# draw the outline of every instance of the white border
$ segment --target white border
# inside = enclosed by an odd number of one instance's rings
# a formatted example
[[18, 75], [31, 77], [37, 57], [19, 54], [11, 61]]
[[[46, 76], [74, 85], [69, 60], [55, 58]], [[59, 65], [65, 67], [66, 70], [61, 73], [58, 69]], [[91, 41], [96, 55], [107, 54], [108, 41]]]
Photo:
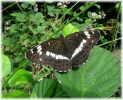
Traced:
[[[2, 18], [1, 17], [2, 13], [1, 15], [2, 11], [0, 14], [0, 34], [1, 32], [0, 37], [0, 77], [1, 75], [0, 80], [0, 98], [1, 96], [1, 92], [2, 86], [1, 81], [2, 83], [2, 56], [1, 58], [2, 50], [2, 29], [1, 24], [2, 26]], [[0, 12], [2, 8], [1, 7], [1, 1], [0, 4]]]
[[0, 2], [24, 2], [25, 1], [26, 2], [33, 1], [46, 2], [60, 2], [58, 1], [65, 2], [69, 2], [67, 1], [74, 2], [78, 1], [83, 2], [87, 2], [91, 1], [100, 2], [114, 2], [123, 1], [121, 0], [1, 0]]
[[[1, 71], [2, 65], [2, 60], [1, 55], [2, 51], [1, 46], [2, 48], [2, 26], [1, 28], [2, 24], [2, 18], [1, 20], [2, 16], [2, 9], [1, 5], [2, 7], [2, 2], [16, 2], [14, 1], [18, 2], [16, 1], [20, 2], [19, 1], [21, 2], [26, 1], [30, 2], [28, 1], [36, 1], [45, 2], [60, 1], [72, 1], [70, 2], [75, 1], [81, 1], [82, 2], [93, 1], [95, 0], [1, 0], [0, 3], [0, 12], [1, 10], [0, 16], [0, 20], [1, 18], [0, 23], [0, 34], [1, 32], [0, 37], [0, 45], [1, 43], [0, 47], [1, 45], [0, 50], [0, 74], [3, 72]], [[118, 100], [122, 100], [123, 98], [123, 89], [121, 88], [122, 89], [121, 94], [121, 98], [70, 98], [73, 99], [86, 99], [87, 100], [92, 99], [93, 100], [97, 99], [98, 100], [98, 99], [107, 100], [113, 100], [117, 99]], [[123, 59], [122, 61], [123, 57], [123, 49], [120, 51], [122, 51], [121, 54], [121, 80], [122, 78], [121, 83], [123, 87], [123, 75], [122, 70], [123, 72], [123, 65], [122, 67], [123, 63]], [[122, 7], [122, 12], [123, 10], [123, 1], [121, 0], [113, 0], [115, 1], [111, 0], [107, 1], [108, 0], [96, 0], [94, 1], [107, 2], [118, 2], [118, 1], [122, 2], [121, 9]], [[122, 16], [121, 20], [122, 18], [121, 29], [121, 34], [123, 34], [123, 24], [122, 26], [123, 22], [123, 16], [121, 15]], [[1, 81], [2, 83], [1, 74], [0, 77], [0, 82], [1, 80], [0, 85], [0, 99], [1, 97], [1, 84], [2, 86]], [[28, 99], [33, 100], [38, 100], [43, 98], [35, 98], [37, 99], [32, 98], [28, 98]], [[123, 40], [122, 42], [121, 49], [123, 46]], [[71, 99], [69, 98], [63, 98], [66, 99]], [[23, 99], [25, 98], [21, 99], [19, 100], [25, 100]], [[51, 98], [48, 99], [47, 97], [46, 100], [48, 100]], [[14, 99], [10, 99], [8, 100], [12, 100]], [[4, 98], [1, 99], [4, 100]], [[7, 99], [6, 97], [5, 100]], [[26, 97], [25, 99], [27, 99]], [[52, 99], [54, 99], [53, 97]], [[60, 99], [59, 97], [58, 99]]]
[[121, 40], [122, 38], [121, 44], [122, 42], [121, 47], [121, 97], [123, 100], [123, 24], [122, 26], [123, 22], [123, 2], [122, 0], [121, 8], [122, 12], [121, 10]]

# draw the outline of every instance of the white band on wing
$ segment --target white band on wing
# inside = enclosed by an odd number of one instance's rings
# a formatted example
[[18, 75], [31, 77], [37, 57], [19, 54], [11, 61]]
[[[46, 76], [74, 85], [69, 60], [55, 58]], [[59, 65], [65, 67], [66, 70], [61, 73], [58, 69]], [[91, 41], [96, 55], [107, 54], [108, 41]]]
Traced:
[[40, 55], [42, 55], [42, 50], [41, 52], [42, 48], [41, 45], [37, 45], [36, 48], [37, 46], [37, 53]]
[[86, 43], [86, 40], [83, 39], [79, 46], [77, 47], [71, 57], [72, 60], [73, 58], [74, 57], [81, 51], [82, 51], [84, 43]]
[[47, 56], [51, 56], [51, 57], [56, 59], [57, 61], [58, 59], [63, 60], [63, 59], [66, 60], [71, 60], [69, 58], [61, 55], [55, 54], [51, 52], [47, 51], [46, 54]]
[[90, 35], [88, 31], [84, 31], [84, 34], [88, 37], [86, 38], [90, 38]]

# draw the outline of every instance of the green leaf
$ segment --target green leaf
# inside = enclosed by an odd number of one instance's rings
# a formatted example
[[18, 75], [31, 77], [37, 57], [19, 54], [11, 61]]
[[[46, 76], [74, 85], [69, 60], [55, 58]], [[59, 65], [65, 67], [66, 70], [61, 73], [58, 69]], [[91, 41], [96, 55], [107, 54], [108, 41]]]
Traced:
[[59, 84], [58, 84], [54, 94], [53, 97], [57, 98], [62, 97], [68, 97], [66, 93], [63, 89], [61, 85]]
[[17, 33], [18, 32], [17, 29], [17, 25], [16, 24], [12, 24], [10, 27], [10, 32], [13, 33]]
[[88, 25], [94, 22], [93, 21], [92, 19], [86, 19], [85, 22], [85, 24], [89, 24]]
[[31, 73], [23, 69], [21, 69], [17, 71], [11, 78], [8, 83], [10, 86], [15, 86], [13, 87], [18, 86], [23, 86], [28, 83], [32, 82], [33, 80]]
[[25, 15], [21, 13], [13, 13], [10, 15], [16, 17], [16, 20], [19, 22], [26, 22], [27, 20], [27, 19], [26, 15]]
[[29, 29], [33, 34], [37, 34], [37, 33], [36, 29], [32, 26], [29, 25]]
[[75, 32], [78, 32], [80, 30], [76, 28], [76, 27], [69, 23], [69, 24], [64, 27], [63, 29], [63, 33], [64, 37], [69, 36], [67, 35], [71, 34]]
[[29, 3], [25, 2], [21, 4], [22, 8], [26, 9], [27, 8], [29, 7]]
[[89, 18], [93, 18], [92, 13], [93, 12], [88, 11], [87, 14]]
[[47, 27], [44, 26], [38, 26], [37, 28], [37, 32], [40, 33], [44, 33], [45, 32], [45, 28]]
[[117, 90], [120, 85], [120, 65], [118, 59], [111, 54], [112, 53], [108, 51], [99, 47], [94, 47], [91, 51], [91, 53], [86, 64], [82, 65], [76, 70], [72, 70], [68, 72], [63, 74], [57, 73], [56, 74], [57, 77], [59, 81], [60, 81], [63, 88], [69, 96], [74, 97], [108, 97], [112, 96], [115, 91]]
[[6, 55], [2, 55], [2, 76], [5, 77], [10, 74], [11, 70], [11, 64], [9, 59]]
[[3, 41], [3, 45], [7, 47], [13, 47], [13, 45], [15, 41], [15, 40], [9, 37], [4, 37]]
[[59, 15], [61, 12], [61, 10], [60, 9], [56, 9], [56, 7], [54, 11], [55, 15]]
[[16, 55], [15, 60], [17, 62], [21, 61], [24, 55], [23, 53], [16, 53], [17, 57]]
[[29, 94], [28, 94], [21, 90], [12, 90], [7, 94], [3, 94], [3, 97], [12, 98], [25, 98], [29, 97]]
[[82, 12], [86, 10], [91, 7], [91, 6], [95, 4], [95, 2], [91, 1], [93, 2], [89, 2], [85, 4], [87, 5], [82, 6], [79, 8]]
[[55, 91], [53, 91], [55, 87], [56, 83], [56, 81], [49, 79], [46, 79], [42, 80], [36, 83], [33, 88], [32, 92], [31, 97], [50, 97], [53, 93]]
[[81, 24], [81, 30], [87, 29], [90, 25], [90, 23], [85, 23]]
[[95, 3], [94, 6], [98, 8], [99, 9], [102, 7], [100, 5]]
[[48, 14], [49, 15], [53, 17], [54, 15], [55, 17], [54, 9], [56, 8], [53, 6], [47, 6]]
[[[121, 10], [121, 6], [121, 2], [117, 2], [119, 3], [116, 3], [115, 7], [117, 12], [119, 12], [119, 10]], [[120, 8], [120, 9], [119, 9], [119, 8]]]
[[84, 5], [83, 7], [82, 5], [79, 9], [82, 11], [86, 10], [85, 9]]
[[100, 35], [100, 39], [99, 39], [102, 43], [106, 43], [108, 40], [102, 35]]
[[28, 35], [26, 34], [22, 34], [24, 35], [20, 35], [20, 43], [21, 43], [28, 38]]
[[43, 18], [43, 14], [38, 12], [39, 13], [34, 14], [36, 15], [29, 16], [32, 18], [30, 20], [36, 24], [39, 25], [39, 24], [44, 22]]
[[116, 3], [115, 7], [117, 10], [120, 6], [120, 2], [119, 2], [117, 3]]

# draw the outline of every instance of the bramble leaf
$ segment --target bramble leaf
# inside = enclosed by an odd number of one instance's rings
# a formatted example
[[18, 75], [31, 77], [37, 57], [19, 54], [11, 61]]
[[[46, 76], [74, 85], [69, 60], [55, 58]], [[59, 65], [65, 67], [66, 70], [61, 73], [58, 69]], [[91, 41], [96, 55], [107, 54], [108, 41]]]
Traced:
[[120, 85], [120, 65], [118, 59], [111, 54], [112, 53], [108, 51], [99, 47], [94, 47], [91, 51], [91, 55], [90, 55], [86, 64], [82, 65], [76, 70], [72, 70], [64, 74], [56, 73], [57, 79], [60, 81], [63, 88], [68, 95], [72, 97], [108, 97], [112, 96], [115, 91], [117, 90]]

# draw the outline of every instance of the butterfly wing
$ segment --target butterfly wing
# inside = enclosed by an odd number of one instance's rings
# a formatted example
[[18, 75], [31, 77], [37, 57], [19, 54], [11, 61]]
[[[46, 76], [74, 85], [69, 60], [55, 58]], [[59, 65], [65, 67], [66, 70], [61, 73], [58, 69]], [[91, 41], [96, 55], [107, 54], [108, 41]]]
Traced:
[[65, 55], [68, 55], [68, 52], [64, 51], [66, 50], [61, 39], [63, 38], [58, 38], [60, 39], [52, 39], [48, 41], [42, 43], [36, 46], [29, 50], [26, 54], [26, 58], [33, 62], [33, 63], [47, 65], [53, 68], [55, 71], [62, 72], [69, 71], [67, 70], [71, 69], [72, 65], [71, 67], [71, 62], [69, 58]]
[[72, 35], [71, 35], [67, 37], [66, 38], [67, 48], [68, 46], [71, 55], [72, 65], [74, 67], [75, 67], [81, 64], [85, 63], [88, 58], [90, 51], [91, 48], [98, 42], [99, 38], [99, 36], [100, 32], [96, 30], [84, 30], [86, 31], [77, 32]]
[[74, 67], [79, 65], [85, 63], [89, 55], [90, 51], [91, 48], [98, 42], [99, 38], [99, 31], [93, 30], [87, 30], [85, 31], [77, 32], [70, 35], [65, 38], [67, 39], [60, 38], [56, 39], [52, 40], [54, 39], [41, 43], [41, 44], [36, 46], [29, 50], [26, 54], [26, 58], [30, 60], [34, 63], [47, 65], [52, 67], [55, 70], [60, 72], [64, 72], [70, 70], [72, 66]]

